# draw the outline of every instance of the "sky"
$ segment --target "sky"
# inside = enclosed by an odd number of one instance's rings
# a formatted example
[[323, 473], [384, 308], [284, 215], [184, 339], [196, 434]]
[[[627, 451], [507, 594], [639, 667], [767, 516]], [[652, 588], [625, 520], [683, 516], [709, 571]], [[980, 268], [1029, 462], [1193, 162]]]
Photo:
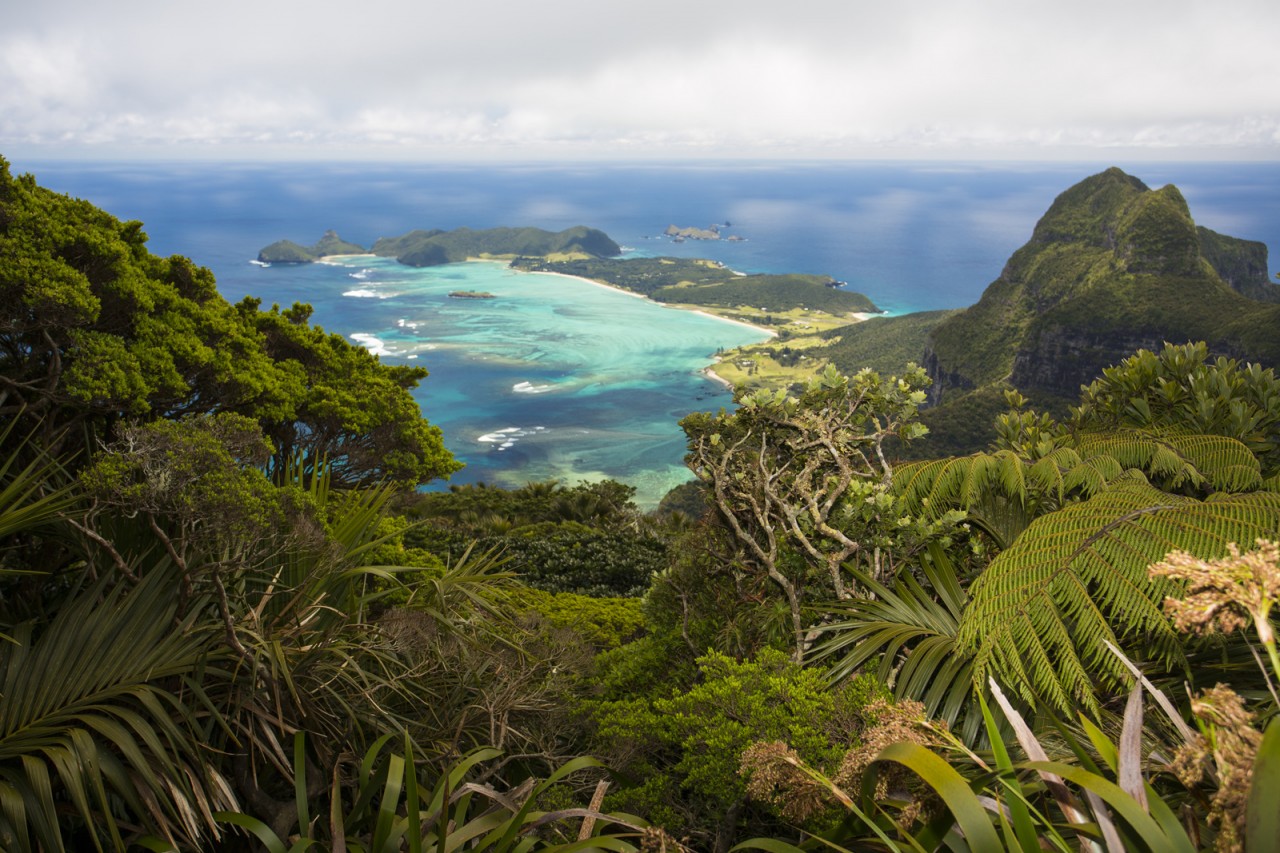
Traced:
[[768, 158], [864, 158], [1085, 159], [1105, 155], [1153, 159], [1280, 160], [1280, 3], [1270, 0], [736, 0], [718, 3], [693, 0], [365, 0], [361, 3], [222, 0], [20, 0], [6, 7], [0, 32], [0, 156], [91, 158], [493, 160]]

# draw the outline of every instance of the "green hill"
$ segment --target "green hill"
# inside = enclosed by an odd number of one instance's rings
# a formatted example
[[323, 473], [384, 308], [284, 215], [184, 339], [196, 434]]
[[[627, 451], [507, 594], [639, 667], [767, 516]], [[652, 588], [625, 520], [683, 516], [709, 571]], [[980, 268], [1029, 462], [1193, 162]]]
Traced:
[[555, 233], [535, 228], [498, 228], [482, 230], [463, 228], [448, 232], [438, 230], [414, 231], [399, 237], [378, 239], [372, 249], [374, 254], [394, 258], [402, 264], [420, 267], [464, 261], [471, 258], [512, 258], [524, 256], [545, 257], [611, 257], [619, 254], [622, 248], [600, 230], [578, 226]]
[[959, 312], [953, 309], [909, 314], [889, 317], [874, 317], [865, 321], [833, 329], [822, 334], [821, 338], [830, 342], [821, 348], [819, 355], [828, 360], [843, 373], [850, 375], [867, 366], [883, 375], [900, 375], [909, 362], [919, 363], [930, 332], [945, 320]]
[[335, 231], [329, 229], [317, 243], [308, 248], [290, 240], [277, 241], [259, 251], [258, 260], [265, 263], [311, 263], [324, 256], [339, 255], [364, 254], [369, 251], [358, 245], [341, 239]]
[[1164, 342], [1204, 340], [1213, 352], [1272, 365], [1280, 364], [1280, 304], [1276, 304], [1280, 288], [1267, 281], [1266, 246], [1221, 235], [1195, 225], [1182, 194], [1172, 185], [1154, 191], [1135, 178], [1113, 168], [1084, 180], [1060, 195], [1037, 225], [1030, 241], [1016, 252], [977, 304], [939, 324], [929, 335], [923, 362], [934, 381], [930, 402], [947, 403], [966, 393], [997, 383], [1008, 383], [1031, 395], [1075, 398], [1081, 385], [1141, 347], [1158, 351]]
[[880, 311], [865, 295], [841, 289], [830, 276], [803, 274], [769, 274], [741, 275], [712, 260], [661, 258], [581, 259], [549, 262], [524, 259], [513, 265], [521, 269], [574, 275], [600, 281], [639, 293], [661, 302], [724, 308], [750, 306], [764, 311], [781, 312], [802, 308], [838, 315]]

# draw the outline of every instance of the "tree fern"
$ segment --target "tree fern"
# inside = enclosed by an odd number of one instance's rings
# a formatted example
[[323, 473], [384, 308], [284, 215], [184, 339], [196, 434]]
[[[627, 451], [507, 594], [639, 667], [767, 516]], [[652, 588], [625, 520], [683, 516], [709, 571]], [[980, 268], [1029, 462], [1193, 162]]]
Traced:
[[1268, 492], [1217, 496], [1204, 502], [1166, 493], [1132, 480], [1094, 497], [1038, 519], [1006, 550], [999, 555], [970, 589], [971, 601], [960, 624], [959, 646], [975, 653], [975, 679], [994, 672], [1031, 702], [1037, 695], [1062, 710], [1077, 702], [1097, 712], [1097, 688], [1119, 685], [1125, 675], [1104, 644], [1141, 644], [1149, 655], [1176, 667], [1182, 660], [1181, 644], [1160, 609], [1171, 584], [1147, 577], [1147, 566], [1177, 548], [1205, 558], [1223, 555], [1229, 542], [1245, 543], [1280, 532], [1280, 495]]
[[999, 548], [1009, 547], [1034, 519], [1070, 503], [1090, 498], [1127, 479], [1125, 471], [1139, 472], [1161, 488], [1205, 495], [1218, 491], [1242, 492], [1265, 488], [1256, 456], [1242, 442], [1227, 436], [1160, 432], [1140, 429], [1120, 429], [1078, 436], [1071, 447], [1056, 447], [1037, 459], [1006, 449], [902, 466], [895, 475], [894, 487], [908, 511], [932, 519], [953, 508], [968, 511], [972, 523], [992, 537]]
[[1166, 488], [1177, 490], [1189, 487], [1236, 492], [1250, 491], [1260, 487], [1262, 481], [1260, 463], [1247, 446], [1237, 439], [1219, 435], [1131, 429], [1123, 429], [1100, 433], [1082, 435], [1077, 445], [1086, 457], [1109, 456], [1127, 468], [1138, 468]]

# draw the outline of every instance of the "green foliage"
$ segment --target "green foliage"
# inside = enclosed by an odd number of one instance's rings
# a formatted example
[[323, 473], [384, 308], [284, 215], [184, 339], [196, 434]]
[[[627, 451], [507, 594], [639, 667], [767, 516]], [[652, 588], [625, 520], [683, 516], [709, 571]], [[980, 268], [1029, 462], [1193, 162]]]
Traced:
[[1220, 556], [1229, 542], [1249, 542], [1280, 529], [1280, 495], [1265, 493], [1217, 496], [1203, 502], [1162, 492], [1134, 481], [1035, 520], [1008, 549], [1000, 553], [969, 590], [972, 600], [963, 617], [957, 642], [975, 653], [975, 678], [995, 673], [1028, 701], [1038, 696], [1054, 708], [1066, 709], [1076, 702], [1096, 712], [1099, 690], [1116, 686], [1126, 673], [1105, 646], [1140, 645], [1148, 657], [1175, 668], [1183, 661], [1183, 647], [1159, 607], [1172, 588], [1168, 582], [1149, 580], [1145, 567], [1175, 548], [1202, 557]]
[[[488, 851], [551, 851], [606, 850], [628, 853], [639, 849], [630, 839], [657, 837], [668, 841], [659, 831], [645, 834], [646, 824], [636, 817], [601, 813], [593, 808], [566, 808], [547, 813], [533, 808], [545, 793], [569, 777], [599, 765], [588, 758], [578, 758], [556, 769], [545, 779], [529, 778], [512, 790], [498, 791], [492, 785], [468, 780], [486, 763], [500, 756], [496, 749], [475, 750], [434, 777], [423, 775], [415, 763], [412, 744], [406, 740], [402, 750], [388, 749], [389, 734], [368, 750], [357, 766], [335, 768], [327, 800], [316, 803], [318, 820], [311, 821], [305, 762], [296, 759], [297, 821], [302, 831], [291, 847], [266, 823], [243, 813], [222, 811], [216, 817], [255, 836], [269, 853], [314, 849], [338, 851], [350, 849], [375, 851], [480, 849]], [[302, 733], [295, 740], [295, 756], [303, 755]]]
[[759, 275], [737, 276], [716, 285], [666, 287], [652, 293], [654, 301], [726, 307], [750, 306], [767, 311], [783, 312], [798, 307], [838, 315], [846, 315], [859, 312], [875, 312], [879, 310], [866, 295], [833, 287], [830, 281], [819, 277], [796, 274], [776, 275]]
[[[846, 779], [842, 786], [789, 753], [774, 752], [772, 767], [762, 768], [776, 786], [773, 798], [799, 802], [823, 797], [842, 805], [848, 817], [819, 835], [825, 850], [883, 849], [892, 851], [958, 849], [1028, 852], [1081, 849], [1189, 853], [1200, 848], [1193, 840], [1214, 833], [1196, 819], [1195, 808], [1176, 811], [1178, 798], [1165, 798], [1148, 783], [1137, 766], [1142, 716], [1140, 689], [1134, 693], [1118, 743], [1112, 742], [1092, 720], [1082, 716], [1079, 723], [1088, 738], [1060, 726], [1058, 734], [1072, 753], [1068, 761], [1050, 759], [1043, 744], [993, 683], [992, 689], [1026, 758], [1017, 761], [1013, 744], [1004, 744], [996, 717], [983, 702], [980, 711], [993, 747], [990, 756], [978, 755], [923, 718], [910, 721], [895, 732], [897, 737], [877, 752], [859, 779]], [[761, 838], [747, 841], [736, 849], [759, 849], [791, 853], [805, 848]], [[928, 799], [901, 786], [904, 769], [928, 794]], [[1240, 849], [1220, 843], [1216, 849]]]
[[521, 528], [510, 534], [472, 536], [466, 533], [426, 525], [408, 533], [406, 539], [413, 547], [431, 552], [446, 561], [473, 546], [502, 553], [509, 567], [528, 586], [550, 592], [566, 592], [596, 597], [637, 596], [642, 594], [653, 574], [665, 566], [668, 555], [667, 543], [661, 537], [630, 531], [602, 531], [585, 528], [574, 521], [555, 525]]
[[1031, 240], [1017, 251], [977, 304], [942, 323], [932, 332], [924, 359], [936, 384], [932, 402], [942, 403], [971, 390], [1006, 381], [1023, 392], [1066, 396], [1138, 346], [1156, 347], [1163, 341], [1205, 340], [1211, 352], [1242, 355], [1265, 364], [1280, 364], [1280, 346], [1276, 337], [1277, 307], [1252, 300], [1238, 292], [1246, 279], [1253, 283], [1259, 274], [1237, 256], [1253, 256], [1245, 243], [1217, 235], [1208, 240], [1194, 225], [1182, 197], [1173, 186], [1154, 191], [1114, 168], [1066, 190], [1039, 222]]
[[688, 519], [695, 521], [702, 518], [709, 511], [705, 486], [698, 481], [694, 480], [675, 487], [663, 496], [655, 513], [660, 517], [669, 518], [683, 516]]
[[481, 549], [501, 551], [510, 570], [517, 573], [528, 586], [553, 592], [570, 592], [599, 597], [638, 596], [645, 590], [652, 575], [666, 565], [668, 550], [665, 539], [643, 522], [632, 500], [634, 488], [611, 480], [566, 487], [554, 482], [534, 483], [512, 490], [490, 487], [483, 484], [451, 487], [450, 491], [417, 495], [403, 503], [406, 513], [425, 522], [407, 533], [406, 544], [433, 552], [446, 561], [476, 543]]
[[263, 348], [286, 378], [292, 408], [287, 417], [262, 419], [265, 433], [275, 446], [275, 467], [280, 467], [296, 454], [306, 454], [311, 461], [324, 459], [337, 477], [347, 485], [384, 479], [415, 485], [446, 476], [462, 467], [444, 447], [439, 429], [424, 421], [410, 392], [426, 374], [425, 369], [398, 365], [384, 365], [368, 351], [307, 323], [312, 308], [297, 303], [289, 310], [258, 311], [258, 301], [246, 298], [236, 308], [261, 336]]
[[0, 643], [0, 778], [0, 841], [6, 849], [68, 850], [70, 815], [96, 849], [124, 849], [125, 824], [144, 816], [157, 833], [192, 844], [214, 830], [208, 812], [229, 805], [225, 781], [214, 767], [215, 755], [203, 741], [201, 668], [223, 663], [212, 625], [191, 616], [180, 620], [172, 590], [175, 569], [169, 564], [152, 573], [131, 591], [102, 581], [73, 595], [47, 625], [31, 619], [14, 625], [12, 642]]
[[873, 668], [878, 682], [892, 686], [895, 700], [911, 699], [923, 703], [927, 717], [940, 719], [953, 731], [963, 719], [962, 740], [973, 744], [982, 730], [974, 689], [972, 657], [956, 642], [960, 624], [969, 600], [954, 562], [936, 542], [920, 557], [921, 580], [909, 569], [900, 570], [891, 587], [864, 576], [859, 578], [869, 595], [824, 605], [818, 644], [809, 663], [828, 666], [828, 679], [837, 684]]
[[[1280, 467], [1280, 382], [1274, 370], [1221, 357], [1210, 360], [1207, 346], [1203, 342], [1178, 346], [1167, 344], [1159, 354], [1142, 349], [1114, 367], [1110, 367], [1081, 392], [1080, 405], [1072, 411], [1072, 424], [1074, 428], [1094, 431], [1129, 427], [1161, 432], [1180, 432], [1231, 437], [1241, 442], [1263, 462], [1262, 477], [1272, 476]], [[1222, 484], [1221, 488], [1239, 490], [1247, 486]]]
[[1227, 284], [1246, 297], [1266, 302], [1280, 302], [1280, 286], [1269, 280], [1266, 245], [1262, 242], [1241, 240], [1222, 235], [1203, 227], [1197, 227], [1197, 234], [1199, 238], [1201, 254]]
[[637, 526], [639, 513], [633, 501], [635, 488], [613, 480], [595, 482], [585, 482], [569, 487], [555, 481], [530, 482], [516, 490], [494, 487], [482, 483], [451, 486], [447, 492], [422, 493], [403, 499], [404, 511], [415, 518], [445, 521], [453, 528], [477, 535], [492, 533], [500, 526], [504, 533], [537, 523], [581, 522], [599, 530]]
[[257, 420], [277, 450], [276, 467], [283, 467], [294, 452], [327, 457], [347, 483], [389, 478], [415, 484], [446, 475], [459, 467], [443, 447], [438, 431], [425, 422], [409, 392], [426, 373], [418, 369], [382, 365], [365, 350], [309, 325], [310, 307], [258, 312], [259, 302], [249, 299], [234, 307], [218, 295], [212, 273], [181, 257], [159, 258], [147, 252], [140, 222], [121, 222], [89, 204], [41, 189], [31, 178], [11, 178], [7, 164], [0, 159], [0, 287], [20, 309], [0, 318], [0, 413], [42, 430], [35, 446], [57, 455], [82, 453], [81, 463], [125, 419], [149, 420], [228, 412]]
[[645, 623], [640, 598], [603, 598], [565, 592], [551, 592], [522, 586], [511, 592], [511, 604], [517, 610], [536, 615], [555, 628], [571, 630], [595, 649], [602, 651], [618, 648], [638, 636], [644, 628]]
[[305, 263], [314, 261], [326, 256], [339, 255], [364, 254], [367, 250], [355, 244], [342, 240], [333, 230], [326, 232], [314, 246], [305, 247], [288, 240], [277, 241], [259, 251], [258, 260], [265, 263]]
[[[832, 765], [856, 741], [863, 707], [882, 692], [876, 681], [869, 678], [856, 679], [832, 691], [818, 672], [794, 665], [783, 652], [764, 650], [753, 661], [738, 661], [714, 652], [698, 658], [699, 682], [672, 695], [603, 702], [594, 710], [602, 752], [633, 785], [613, 797], [613, 802], [663, 814], [668, 831], [706, 833], [734, 807], [745, 796], [745, 783], [738, 771], [744, 749], [758, 741], [787, 740], [806, 760], [820, 766]], [[731, 834], [735, 828], [731, 825], [715, 828]]]
[[859, 312], [875, 312], [879, 310], [865, 295], [837, 288], [835, 280], [824, 276], [794, 274], [742, 276], [714, 262], [671, 258], [629, 258], [625, 259], [588, 259], [565, 261], [537, 261], [522, 259], [513, 265], [522, 269], [554, 272], [591, 278], [640, 293], [660, 302], [727, 307], [750, 306], [769, 311], [786, 311], [800, 306], [837, 315]]
[[489, 256], [516, 256], [585, 255], [602, 258], [619, 255], [621, 248], [600, 230], [578, 226], [554, 233], [535, 228], [497, 228], [475, 231], [464, 227], [447, 233], [439, 230], [413, 232], [394, 238], [382, 238], [375, 242], [372, 251], [376, 255], [395, 257], [400, 263], [412, 266], [429, 266], [464, 261], [468, 259]]
[[874, 576], [885, 570], [884, 563], [941, 534], [958, 519], [954, 514], [928, 520], [904, 516], [890, 491], [892, 469], [885, 452], [886, 440], [911, 440], [924, 432], [915, 419], [927, 380], [918, 368], [900, 378], [883, 379], [868, 369], [846, 378], [830, 367], [797, 399], [780, 392], [737, 393], [737, 412], [695, 413], [681, 422], [690, 442], [686, 463], [709, 488], [713, 507], [744, 553], [744, 563], [773, 582], [785, 596], [791, 614], [794, 653], [800, 661], [805, 644], [802, 606], [808, 586], [836, 598], [847, 598], [844, 575], [846, 564], [860, 565]]
[[126, 415], [177, 414], [218, 408], [233, 411], [256, 407], [283, 414], [281, 382], [253, 331], [217, 293], [211, 273], [180, 257], [160, 258], [147, 253], [140, 222], [123, 223], [83, 201], [60, 196], [36, 186], [33, 179], [11, 179], [7, 164], [0, 160], [0, 286], [17, 309], [0, 320], [0, 373], [5, 391], [0, 413], [42, 425], [46, 445], [57, 435], [68, 448], [83, 435], [80, 431]]
[[904, 371], [909, 363], [918, 363], [924, 351], [929, 333], [943, 321], [955, 314], [956, 310], [917, 312], [893, 317], [875, 317], [825, 332], [820, 337], [831, 341], [813, 353], [829, 360], [839, 371], [850, 375], [867, 366], [883, 375], [896, 375]]
[[287, 502], [257, 466], [265, 464], [270, 452], [255, 422], [243, 416], [224, 413], [120, 427], [118, 440], [108, 446], [80, 476], [86, 491], [100, 502], [128, 513], [144, 512], [168, 518], [197, 535], [211, 534], [226, 545], [230, 539], [257, 541], [284, 522]]

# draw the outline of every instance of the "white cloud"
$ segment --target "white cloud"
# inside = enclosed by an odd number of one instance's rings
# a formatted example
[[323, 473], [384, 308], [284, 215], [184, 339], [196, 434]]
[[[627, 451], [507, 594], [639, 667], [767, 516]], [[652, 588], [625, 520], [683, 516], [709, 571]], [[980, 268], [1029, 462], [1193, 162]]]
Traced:
[[916, 0], [908, 5], [850, 0], [743, 1], [730, 5], [553, 0], [520, 4], [481, 0], [456, 5], [377, 0], [356, 7], [327, 0], [264, 3], [235, 0], [199, 5], [143, 0], [118, 5], [82, 0], [47, 0], [10, 12], [0, 39], [0, 152], [17, 145], [98, 149], [165, 144], [219, 147], [265, 158], [309, 148], [379, 155], [590, 154], [779, 154], [1048, 152], [1115, 147], [1275, 155], [1280, 152], [1280, 88], [1270, 36], [1280, 23], [1280, 4], [1250, 0], [1213, 5], [1183, 0], [1081, 0], [1072, 4], [1034, 0]]

